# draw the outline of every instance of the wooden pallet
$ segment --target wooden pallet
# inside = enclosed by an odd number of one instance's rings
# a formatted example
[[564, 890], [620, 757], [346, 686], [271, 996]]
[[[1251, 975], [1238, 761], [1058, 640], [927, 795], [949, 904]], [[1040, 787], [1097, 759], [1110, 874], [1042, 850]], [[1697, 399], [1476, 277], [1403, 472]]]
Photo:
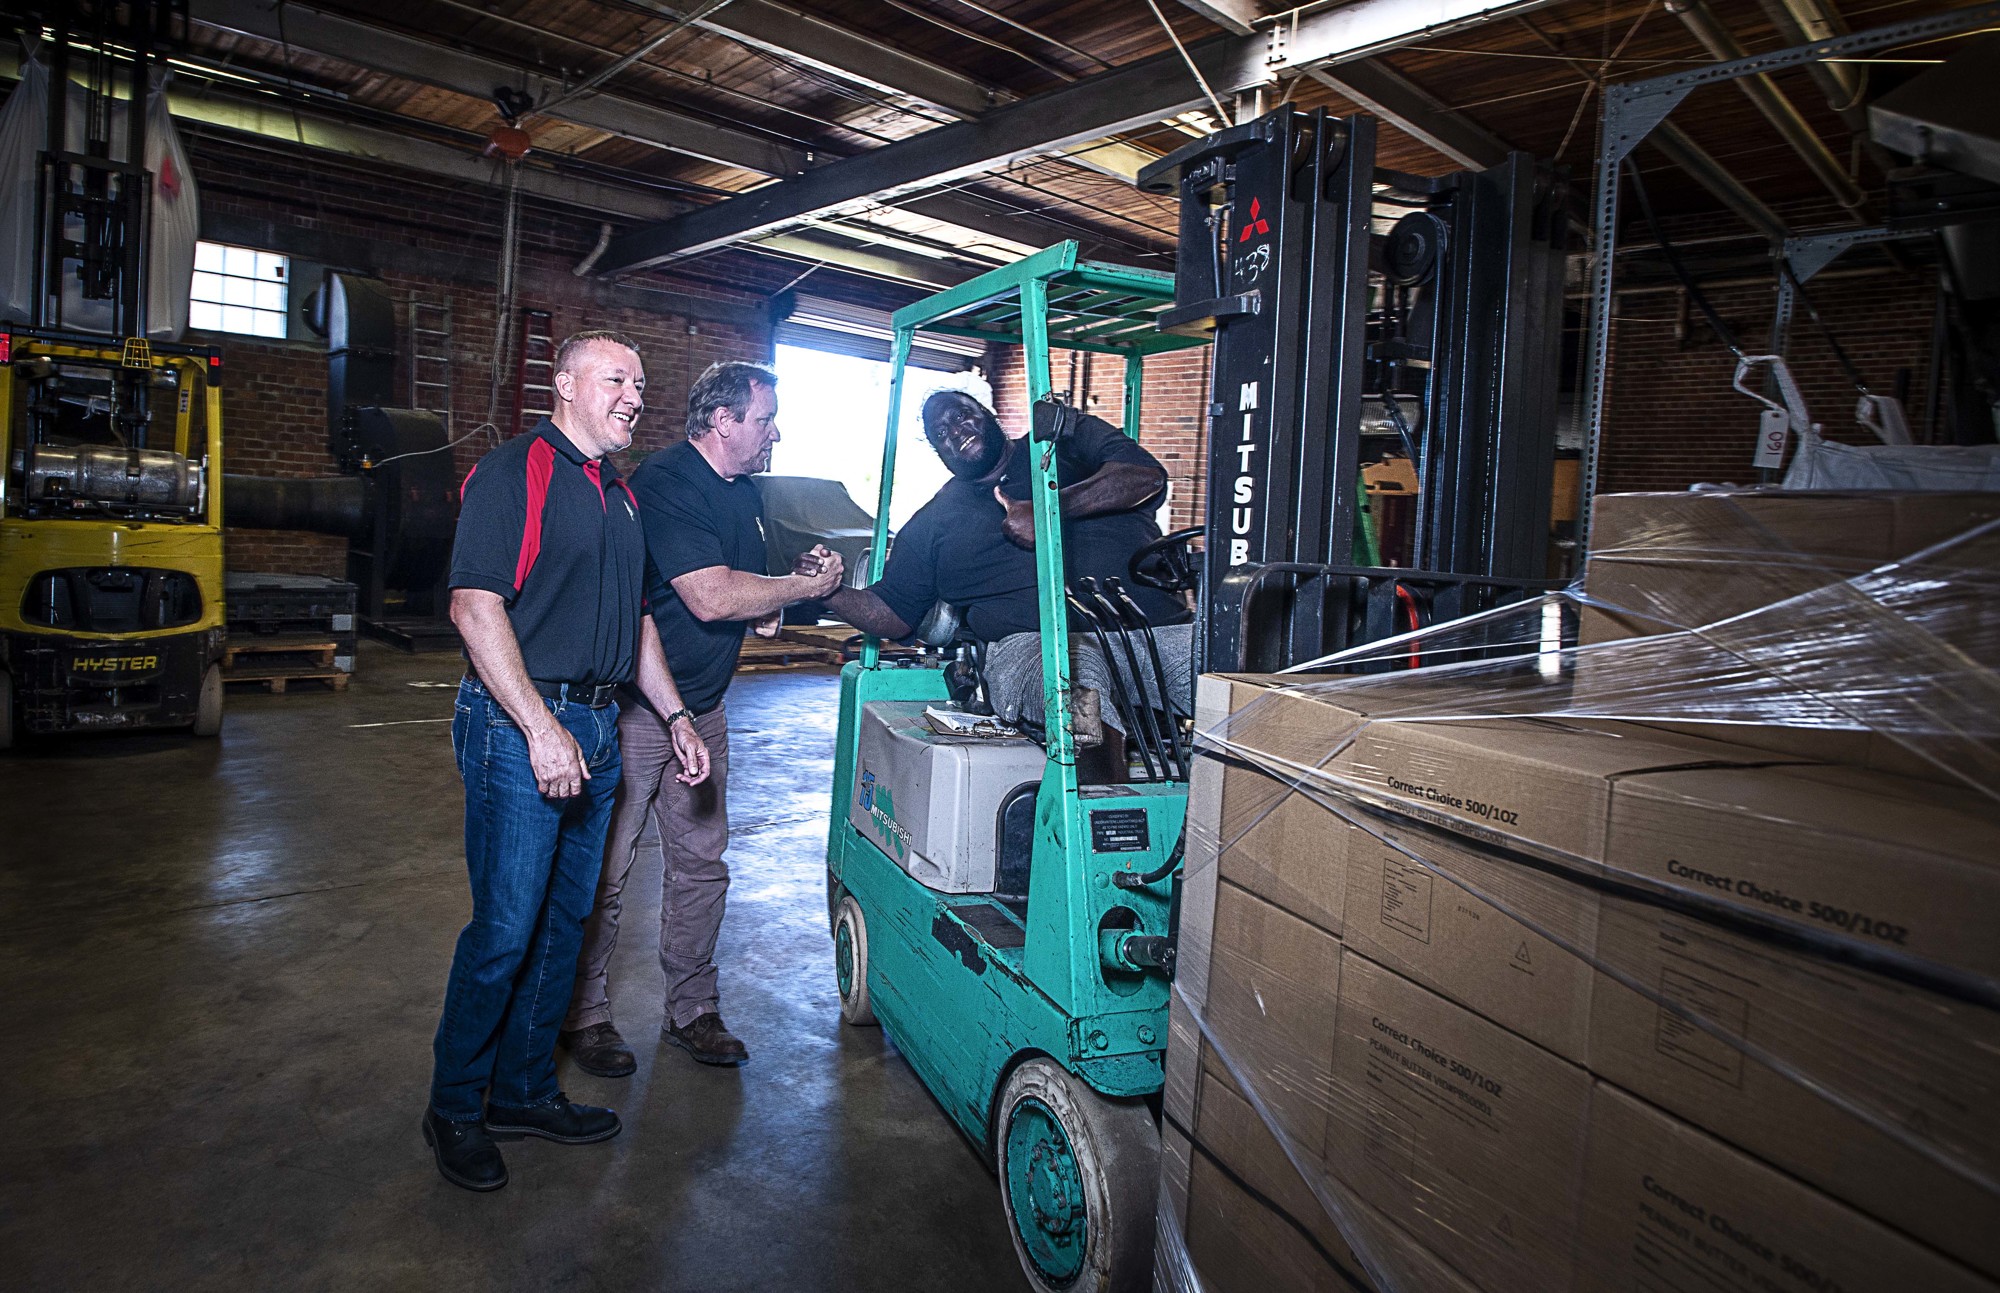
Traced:
[[[853, 643], [852, 649], [858, 652], [861, 634], [859, 629], [843, 623], [825, 623], [814, 625], [784, 626], [777, 641], [791, 641], [804, 646], [821, 648], [832, 652], [837, 664], [843, 653]], [[893, 659], [918, 655], [917, 649], [885, 642], [882, 651], [883, 657]]]
[[[307, 657], [320, 671], [332, 671], [338, 644], [318, 639], [291, 639], [276, 637], [272, 638], [252, 638], [225, 643], [222, 662], [226, 674], [238, 667], [240, 657], [259, 655], [279, 655]], [[247, 675], [241, 680], [250, 680]]]
[[297, 666], [299, 667], [250, 668], [240, 671], [224, 670], [224, 682], [231, 684], [255, 684], [263, 686], [269, 693], [281, 695], [285, 693], [289, 684], [301, 682], [324, 683], [336, 692], [344, 692], [351, 675], [343, 671], [327, 667]]
[[757, 672], [793, 668], [835, 666], [841, 664], [841, 654], [837, 645], [831, 647], [787, 639], [783, 636], [773, 639], [746, 636], [737, 664], [737, 672]]

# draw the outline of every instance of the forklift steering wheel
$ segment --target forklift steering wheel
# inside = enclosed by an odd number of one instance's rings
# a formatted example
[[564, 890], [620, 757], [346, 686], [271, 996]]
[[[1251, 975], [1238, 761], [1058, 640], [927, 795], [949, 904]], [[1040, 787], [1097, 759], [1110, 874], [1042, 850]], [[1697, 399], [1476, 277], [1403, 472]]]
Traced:
[[1205, 535], [1205, 526], [1198, 525], [1172, 532], [1146, 545], [1134, 553], [1128, 564], [1128, 573], [1135, 582], [1166, 592], [1194, 591], [1199, 585], [1199, 567], [1189, 541]]

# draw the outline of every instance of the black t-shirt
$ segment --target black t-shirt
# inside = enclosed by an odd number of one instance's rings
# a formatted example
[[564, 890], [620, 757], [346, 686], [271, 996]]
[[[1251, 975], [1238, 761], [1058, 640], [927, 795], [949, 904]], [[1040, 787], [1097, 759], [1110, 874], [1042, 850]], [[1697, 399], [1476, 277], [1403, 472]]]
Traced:
[[650, 455], [633, 473], [630, 484], [639, 501], [646, 542], [646, 597], [661, 637], [665, 655], [685, 705], [699, 715], [720, 706], [736, 666], [747, 625], [741, 620], [704, 621], [692, 614], [670, 581], [696, 570], [717, 566], [762, 575], [768, 571], [758, 486], [747, 476], [729, 480], [718, 475], [692, 442], [682, 442]]
[[503, 597], [528, 675], [537, 681], [599, 684], [624, 682], [635, 676], [645, 546], [634, 497], [611, 463], [588, 459], [546, 418], [532, 432], [507, 441], [483, 457], [464, 481], [449, 580], [451, 588], [483, 589]]
[[[989, 642], [1013, 633], [1040, 631], [1034, 554], [1007, 540], [1001, 528], [1005, 513], [993, 494], [993, 487], [953, 478], [898, 532], [881, 580], [871, 588], [907, 624], [915, 626], [938, 599], [963, 608], [970, 632]], [[1136, 509], [1063, 522], [1066, 577], [1118, 578], [1154, 625], [1177, 623], [1189, 618], [1185, 607], [1172, 597], [1133, 582], [1128, 567], [1132, 553], [1161, 535], [1148, 510]], [[1158, 469], [1159, 462], [1138, 443], [1101, 419], [1086, 416], [1059, 446], [1056, 463], [1058, 486], [1066, 488], [1089, 478], [1109, 462], [1127, 462]], [[999, 486], [1010, 498], [1025, 500], [1030, 496], [1032, 443], [1016, 444]]]

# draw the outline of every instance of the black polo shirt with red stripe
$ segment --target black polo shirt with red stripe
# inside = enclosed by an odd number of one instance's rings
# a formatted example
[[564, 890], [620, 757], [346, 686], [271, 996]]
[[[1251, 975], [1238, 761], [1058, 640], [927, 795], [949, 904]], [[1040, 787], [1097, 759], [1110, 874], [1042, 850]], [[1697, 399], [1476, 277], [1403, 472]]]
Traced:
[[627, 682], [635, 678], [645, 565], [645, 538], [631, 490], [608, 461], [587, 459], [548, 418], [531, 431], [506, 442], [483, 457], [464, 482], [449, 581], [451, 588], [481, 589], [502, 596], [529, 676], [536, 681], [595, 684]]

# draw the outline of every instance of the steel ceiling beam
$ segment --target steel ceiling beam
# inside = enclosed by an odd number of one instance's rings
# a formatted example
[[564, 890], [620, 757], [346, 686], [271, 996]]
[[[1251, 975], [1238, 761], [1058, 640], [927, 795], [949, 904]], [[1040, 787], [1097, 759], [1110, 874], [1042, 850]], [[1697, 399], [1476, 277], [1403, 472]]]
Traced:
[[[814, 16], [802, 14], [770, 0], [736, 0], [696, 24], [776, 57], [810, 66], [878, 92], [923, 104], [963, 120], [975, 118], [995, 107], [1020, 100], [1019, 94], [979, 81]], [[1093, 140], [1064, 151], [1064, 155], [1087, 169], [1134, 184], [1138, 171], [1161, 154], [1117, 140]]]
[[[534, 69], [443, 45], [286, 1], [281, 25], [278, 8], [251, 0], [190, 0], [190, 18], [205, 25], [328, 57], [486, 101], [500, 85], [524, 89], [538, 102], [553, 100], [565, 90], [561, 82]], [[805, 151], [698, 117], [626, 98], [591, 93], [548, 113], [552, 117], [709, 161], [771, 176], [792, 175], [807, 168]]]
[[[812, 217], [850, 211], [871, 200], [887, 200], [978, 174], [1029, 156], [1056, 152], [1169, 117], [1207, 101], [1179, 51], [1168, 51], [987, 112], [974, 121], [955, 122], [615, 238], [598, 270], [614, 275], [727, 245]], [[1356, 0], [1342, 7], [1268, 25], [1253, 36], [1219, 36], [1187, 46], [1187, 54], [1213, 89], [1225, 94], [1269, 84], [1282, 74], [1301, 73], [1330, 62], [1349, 61], [1503, 16], [1530, 12], [1552, 0]]]
[[[977, 120], [952, 124], [817, 168], [801, 176], [739, 195], [614, 239], [600, 265], [600, 272], [613, 275], [723, 246], [817, 215], [835, 214], [992, 170], [1021, 158], [1059, 150], [1175, 115], [1204, 97], [1178, 54], [1169, 52], [993, 110]], [[1197, 62], [1219, 74], [1234, 49], [1235, 37], [1220, 37], [1189, 47]]]
[[[497, 164], [468, 149], [375, 126], [343, 121], [293, 107], [273, 98], [240, 96], [212, 82], [195, 91], [180, 79], [168, 83], [168, 110], [175, 121], [219, 130], [266, 145], [280, 145], [290, 152], [315, 152], [371, 163], [403, 167], [429, 176], [497, 188]], [[629, 187], [523, 163], [517, 173], [518, 191], [578, 209], [635, 220], [658, 220], [687, 209], [687, 204]], [[16, 53], [0, 51], [0, 79], [19, 81], [20, 59]]]
[[879, 247], [854, 247], [799, 231], [786, 231], [741, 244], [744, 250], [765, 251], [795, 259], [828, 264], [842, 269], [937, 290], [968, 280], [991, 266], [983, 264], [976, 267], [955, 260], [931, 259]]
[[1270, 21], [1251, 36], [1239, 38], [1225, 72], [1210, 80], [1219, 94], [1255, 89], [1330, 63], [1344, 63], [1511, 16], [1523, 15], [1547, 6], [1550, 0], [1377, 0], [1353, 0], [1343, 5]]
[[1238, 35], [1252, 35], [1255, 30], [1255, 23], [1263, 16], [1254, 0], [1179, 0], [1184, 7], [1216, 25]]
[[979, 195], [962, 192], [939, 192], [903, 199], [894, 204], [901, 209], [977, 233], [1037, 248], [1072, 238], [1082, 243], [1085, 258], [1116, 263], [1139, 264], [1138, 252], [1124, 244], [1107, 241], [1091, 229], [1030, 212], [1005, 211]]
[[1311, 77], [1463, 167], [1483, 169], [1502, 164], [1512, 150], [1510, 145], [1381, 62], [1361, 60], [1313, 70]]
[[886, 93], [908, 98], [964, 118], [974, 117], [1013, 97], [966, 76], [848, 29], [769, 0], [734, 0], [709, 17], [697, 20], [695, 26], [721, 33], [776, 56], [798, 62]]
[[[539, 100], [560, 92], [556, 83], [512, 66], [288, 3], [283, 31], [293, 47], [485, 99], [496, 85], [526, 82]], [[699, 156], [760, 174], [780, 176], [806, 168], [805, 152], [720, 128], [653, 105], [599, 90], [551, 114], [623, 137]], [[718, 20], [744, 7], [742, 26], [731, 35], [857, 79], [868, 79], [850, 56], [859, 37], [772, 4], [737, 0], [718, 13]], [[1036, 246], [1079, 235], [1075, 226], [1030, 215], [999, 214], [969, 199], [947, 194], [923, 199], [920, 213], [991, 236]], [[913, 98], [947, 97], [969, 105], [975, 93], [983, 104], [987, 93], [967, 78], [958, 78], [956, 89], [942, 70], [908, 57], [881, 60], [879, 86]], [[193, 17], [215, 27], [275, 41], [280, 38], [275, 14], [254, 0], [191, 0]], [[817, 45], [818, 55], [774, 47], [779, 38]], [[1097, 244], [1099, 258], [1123, 260], [1130, 257], [1113, 244]], [[662, 219], [667, 212], [656, 209], [640, 219]], [[681, 147], [689, 135], [700, 137], [699, 146]], [[871, 274], [880, 269], [872, 262], [858, 268]], [[783, 26], [787, 14], [799, 21]]]
[[[406, 169], [436, 178], [498, 189], [501, 170], [495, 163], [466, 148], [389, 129], [339, 120], [263, 97], [240, 96], [211, 82], [196, 91], [177, 81], [168, 88], [168, 111], [178, 123], [204, 128], [274, 152], [314, 154]], [[806, 258], [843, 270], [934, 289], [959, 282], [979, 271], [969, 265], [895, 253], [892, 249], [862, 248], [800, 232], [767, 247], [746, 243], [746, 249]], [[523, 163], [516, 172], [516, 187], [520, 193], [578, 210], [636, 221], [658, 221], [686, 209], [688, 204], [629, 187]], [[0, 51], [0, 80], [19, 82], [19, 59], [16, 54]]]

